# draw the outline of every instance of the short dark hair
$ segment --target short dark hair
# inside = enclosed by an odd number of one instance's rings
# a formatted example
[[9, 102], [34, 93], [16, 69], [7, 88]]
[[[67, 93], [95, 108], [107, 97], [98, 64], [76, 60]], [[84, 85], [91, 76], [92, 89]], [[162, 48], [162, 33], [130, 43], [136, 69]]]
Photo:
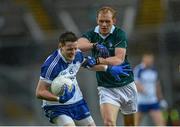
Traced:
[[78, 38], [77, 37], [73, 32], [69, 31], [65, 32], [60, 35], [58, 42], [59, 40], [59, 43], [65, 44], [67, 42], [73, 42], [77, 41]]

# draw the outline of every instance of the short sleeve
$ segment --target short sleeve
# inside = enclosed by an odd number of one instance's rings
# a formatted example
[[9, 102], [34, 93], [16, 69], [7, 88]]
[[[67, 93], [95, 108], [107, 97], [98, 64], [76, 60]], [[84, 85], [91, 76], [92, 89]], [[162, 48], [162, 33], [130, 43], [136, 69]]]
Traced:
[[59, 75], [58, 71], [58, 67], [57, 65], [59, 57], [53, 58], [55, 57], [49, 56], [51, 57], [48, 57], [41, 67], [40, 75], [40, 79], [50, 84], [51, 84], [54, 78], [57, 77], [58, 73]]
[[41, 72], [40, 79], [50, 84], [52, 83], [52, 82], [58, 75], [59, 74], [56, 68], [58, 67], [56, 65], [51, 71], [51, 67], [44, 66], [41, 68]]
[[41, 67], [40, 78], [40, 79], [50, 84], [52, 83], [52, 79], [51, 81], [50, 79], [51, 78], [47, 77], [47, 73], [48, 67], [44, 65]]
[[82, 54], [81, 50], [78, 49], [76, 54], [75, 61], [80, 61], [78, 62], [82, 63], [84, 59], [83, 52]]
[[123, 48], [127, 48], [127, 44], [128, 46], [127, 42], [127, 38], [125, 32], [121, 30], [118, 30], [117, 34], [119, 35], [117, 35], [118, 41], [115, 45], [115, 47]]

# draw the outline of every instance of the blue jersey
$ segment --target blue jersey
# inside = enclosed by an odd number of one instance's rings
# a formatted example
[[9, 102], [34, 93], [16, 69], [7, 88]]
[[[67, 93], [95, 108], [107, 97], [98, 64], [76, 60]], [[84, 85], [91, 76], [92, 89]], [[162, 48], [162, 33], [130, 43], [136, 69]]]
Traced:
[[144, 68], [146, 67], [142, 64], [141, 64], [137, 66], [136, 66], [134, 70], [135, 81], [137, 81], [141, 83], [141, 86], [142, 84], [144, 88], [144, 92], [142, 93], [139, 92], [138, 95], [138, 103], [141, 104], [147, 104], [156, 103], [158, 101], [156, 93], [156, 87], [158, 79], [158, 75], [157, 71], [154, 67]]
[[41, 67], [41, 72], [40, 79], [46, 82], [47, 82], [50, 86], [52, 82], [57, 76], [61, 76], [62, 75], [66, 77], [71, 79], [72, 80], [74, 85], [75, 85], [76, 90], [75, 91], [75, 95], [70, 100], [63, 104], [60, 103], [55, 101], [49, 101], [43, 100], [43, 106], [48, 105], [63, 105], [72, 104], [81, 100], [83, 99], [82, 94], [79, 87], [76, 79], [76, 75], [79, 70], [84, 58], [82, 52], [79, 50], [76, 52], [74, 60], [70, 63], [68, 63], [62, 55], [59, 49], [55, 51], [49, 56]]

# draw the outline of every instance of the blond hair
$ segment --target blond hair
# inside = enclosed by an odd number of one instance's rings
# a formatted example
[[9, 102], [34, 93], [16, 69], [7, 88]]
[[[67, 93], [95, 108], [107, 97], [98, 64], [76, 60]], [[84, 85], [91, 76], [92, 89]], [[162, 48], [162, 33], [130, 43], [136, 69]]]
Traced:
[[101, 8], [97, 11], [97, 18], [99, 14], [102, 13], [104, 14], [105, 13], [111, 12], [112, 14], [112, 18], [116, 18], [116, 12], [117, 14], [116, 10], [108, 6], [105, 6]]

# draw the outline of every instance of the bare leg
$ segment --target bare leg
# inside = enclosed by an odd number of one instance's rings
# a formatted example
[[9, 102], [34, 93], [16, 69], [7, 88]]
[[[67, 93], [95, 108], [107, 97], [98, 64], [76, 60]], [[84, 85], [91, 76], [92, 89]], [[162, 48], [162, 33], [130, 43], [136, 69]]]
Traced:
[[79, 120], [74, 120], [76, 126], [85, 126], [83, 127], [88, 126], [96, 126], [94, 121], [92, 117], [93, 116], [90, 116], [83, 119]]
[[108, 103], [103, 103], [105, 104], [101, 104], [100, 107], [101, 114], [104, 122], [104, 126], [116, 126], [116, 122], [119, 110], [119, 107]]
[[139, 112], [138, 111], [135, 115], [135, 124], [136, 126], [140, 126], [141, 121], [143, 116], [143, 113]]
[[124, 126], [135, 126], [135, 113], [133, 114], [124, 115]]
[[96, 124], [94, 123], [92, 123], [87, 126], [96, 126]]
[[162, 112], [159, 110], [151, 110], [149, 113], [156, 126], [165, 126], [165, 122], [163, 118]]
[[70, 124], [66, 124], [63, 126], [70, 127], [74, 127], [76, 126], [72, 123]]
[[62, 116], [59, 116], [54, 119], [54, 123], [59, 126], [69, 126], [70, 127], [75, 126], [75, 124], [73, 120], [68, 116], [64, 115], [60, 115]]

